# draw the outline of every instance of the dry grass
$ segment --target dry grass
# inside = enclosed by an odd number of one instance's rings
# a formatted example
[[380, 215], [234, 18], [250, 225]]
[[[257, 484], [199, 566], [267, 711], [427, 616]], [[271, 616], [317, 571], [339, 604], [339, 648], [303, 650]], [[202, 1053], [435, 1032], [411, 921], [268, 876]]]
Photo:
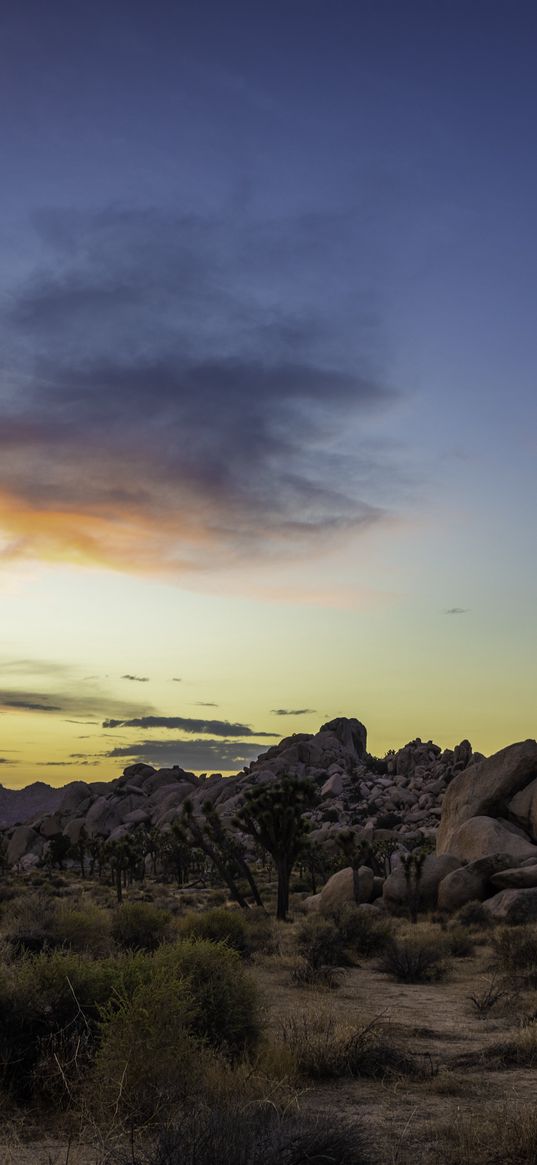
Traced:
[[474, 1113], [470, 1116], [459, 1110], [455, 1120], [439, 1122], [430, 1129], [431, 1145], [439, 1165], [537, 1165], [537, 1110], [514, 1101], [510, 1104], [497, 1105], [485, 1105], [478, 1114]]
[[293, 1057], [298, 1074], [313, 1080], [322, 1080], [350, 1077], [361, 1077], [380, 1080], [389, 1077], [411, 1076], [418, 1077], [424, 1073], [417, 1059], [402, 1049], [382, 1024], [380, 1018], [367, 1023], [353, 1025], [338, 1023], [328, 1011], [313, 1017], [306, 1013], [286, 1020], [282, 1026], [282, 1036], [284, 1044]]

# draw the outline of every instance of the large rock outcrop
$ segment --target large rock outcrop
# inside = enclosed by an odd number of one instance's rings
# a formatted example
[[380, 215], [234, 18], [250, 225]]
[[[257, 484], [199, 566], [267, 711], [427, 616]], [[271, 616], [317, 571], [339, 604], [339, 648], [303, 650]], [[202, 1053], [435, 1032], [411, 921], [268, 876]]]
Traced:
[[537, 743], [533, 738], [504, 748], [492, 756], [472, 765], [454, 778], [446, 792], [437, 839], [437, 850], [439, 854], [453, 852], [453, 838], [461, 826], [471, 819], [484, 817], [509, 819], [510, 813], [509, 804], [516, 796], [537, 778]]
[[[439, 857], [429, 854], [425, 859], [422, 869], [417, 894], [419, 909], [434, 909], [437, 904], [438, 890], [442, 880], [460, 866], [460, 861], [452, 855], [444, 855]], [[403, 866], [399, 864], [385, 880], [383, 888], [383, 898], [386, 906], [391, 910], [396, 912], [406, 909], [408, 905], [409, 889]]]

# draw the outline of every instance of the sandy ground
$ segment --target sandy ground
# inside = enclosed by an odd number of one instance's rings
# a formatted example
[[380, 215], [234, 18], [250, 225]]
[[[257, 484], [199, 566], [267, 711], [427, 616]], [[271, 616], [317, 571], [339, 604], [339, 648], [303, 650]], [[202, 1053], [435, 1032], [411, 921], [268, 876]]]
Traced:
[[[468, 998], [471, 992], [479, 991], [490, 976], [490, 950], [483, 945], [472, 958], [455, 960], [448, 979], [431, 985], [396, 984], [376, 969], [375, 960], [343, 973], [339, 989], [328, 992], [290, 986], [290, 958], [262, 958], [251, 968], [263, 998], [268, 1029], [277, 1037], [286, 1018], [303, 1015], [314, 1016], [327, 1012], [342, 1023], [361, 1026], [377, 1017], [398, 1037], [403, 1048], [421, 1057], [430, 1075], [423, 1082], [402, 1078], [388, 1082], [349, 1080], [327, 1084], [303, 1085], [300, 1102], [304, 1107], [363, 1122], [380, 1165], [441, 1165], [442, 1153], [435, 1128], [442, 1120], [453, 1127], [463, 1116], [481, 1112], [484, 1104], [533, 1103], [535, 1096], [535, 1072], [530, 1070], [494, 1070], [480, 1058], [487, 1048], [505, 1037], [536, 999], [521, 998], [493, 1011], [494, 1018], [478, 1019]], [[6, 1125], [0, 1135], [0, 1165], [99, 1165], [103, 1154], [74, 1139], [69, 1147], [64, 1141], [36, 1138], [34, 1130]]]
[[290, 988], [288, 973], [267, 964], [257, 970], [257, 977], [267, 1003], [269, 1024], [276, 1034], [285, 1018], [302, 1013], [316, 1015], [325, 1010], [344, 1023], [361, 1025], [379, 1016], [397, 1034], [403, 1048], [420, 1056], [432, 1076], [421, 1083], [405, 1078], [389, 1082], [354, 1080], [312, 1086], [303, 1098], [305, 1105], [350, 1119], [360, 1119], [368, 1131], [380, 1165], [403, 1165], [408, 1161], [416, 1165], [431, 1165], [442, 1160], [433, 1127], [444, 1120], [449, 1126], [482, 1110], [484, 1102], [501, 1106], [510, 1101], [535, 1103], [535, 1070], [495, 1070], [480, 1061], [483, 1051], [505, 1038], [517, 1023], [520, 1012], [527, 1011], [527, 999], [494, 1011], [495, 1019], [478, 1019], [468, 997], [490, 979], [490, 950], [481, 946], [473, 958], [455, 960], [448, 980], [429, 985], [398, 984], [379, 972], [373, 962], [345, 973], [340, 988], [330, 993]]

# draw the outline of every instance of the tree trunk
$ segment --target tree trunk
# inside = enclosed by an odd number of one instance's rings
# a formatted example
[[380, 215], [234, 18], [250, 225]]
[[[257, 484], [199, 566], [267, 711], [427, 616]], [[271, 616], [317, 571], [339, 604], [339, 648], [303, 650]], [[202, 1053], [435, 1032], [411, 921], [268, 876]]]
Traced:
[[277, 919], [283, 921], [287, 921], [288, 910], [289, 906], [289, 894], [290, 870], [285, 859], [277, 862], [277, 877], [278, 881], [277, 892]]

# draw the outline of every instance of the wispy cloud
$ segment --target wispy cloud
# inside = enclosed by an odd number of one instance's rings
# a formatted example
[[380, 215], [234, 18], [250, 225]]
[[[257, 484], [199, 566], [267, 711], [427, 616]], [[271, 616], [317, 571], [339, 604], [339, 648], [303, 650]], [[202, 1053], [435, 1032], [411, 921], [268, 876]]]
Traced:
[[294, 709], [285, 709], [282, 708], [278, 709], [271, 709], [272, 714], [279, 716], [300, 716], [308, 714], [314, 714], [315, 710], [310, 708]]
[[457, 607], [453, 607], [448, 609], [443, 612], [447, 615], [455, 616], [456, 615], [462, 615], [468, 613], [469, 609], [465, 608]]
[[121, 676], [121, 678], [128, 681], [144, 683], [149, 682], [149, 677], [143, 676], [139, 676], [131, 674], [125, 674]]
[[89, 692], [81, 686], [79, 690], [72, 689], [68, 692], [56, 691], [50, 693], [11, 689], [0, 690], [0, 710], [65, 715], [67, 720], [70, 714], [72, 723], [94, 723], [86, 718], [93, 714], [101, 720], [109, 711], [112, 702], [117, 716], [127, 718], [150, 711], [150, 706], [130, 701], [112, 700], [109, 694], [94, 689]]
[[152, 729], [180, 730], [187, 733], [198, 733], [226, 737], [267, 737], [274, 738], [276, 734], [254, 730], [248, 725], [217, 720], [208, 720], [170, 716], [155, 716], [151, 715], [126, 719], [108, 719], [103, 722], [103, 728], [130, 727]]
[[[387, 483], [394, 478], [393, 454], [372, 447], [356, 433], [344, 462], [339, 457], [351, 424], [365, 426], [369, 415], [389, 408], [394, 395], [365, 351], [370, 349], [370, 318], [364, 330], [369, 339], [359, 352], [360, 320], [355, 315], [344, 344], [338, 317], [330, 312], [324, 292], [315, 305], [305, 292], [309, 264], [315, 277], [337, 260], [341, 240], [337, 222], [309, 216], [277, 224], [245, 223], [240, 241], [232, 223], [148, 212], [110, 210], [97, 215], [49, 214], [40, 217], [41, 245], [50, 247], [50, 264], [13, 293], [5, 330], [4, 364], [17, 394], [6, 394], [0, 409], [0, 497], [5, 544], [0, 554], [6, 561], [25, 556], [101, 562], [124, 570], [161, 571], [182, 575], [259, 558], [289, 558], [382, 521], [386, 514]], [[144, 474], [131, 474], [141, 456]]]

